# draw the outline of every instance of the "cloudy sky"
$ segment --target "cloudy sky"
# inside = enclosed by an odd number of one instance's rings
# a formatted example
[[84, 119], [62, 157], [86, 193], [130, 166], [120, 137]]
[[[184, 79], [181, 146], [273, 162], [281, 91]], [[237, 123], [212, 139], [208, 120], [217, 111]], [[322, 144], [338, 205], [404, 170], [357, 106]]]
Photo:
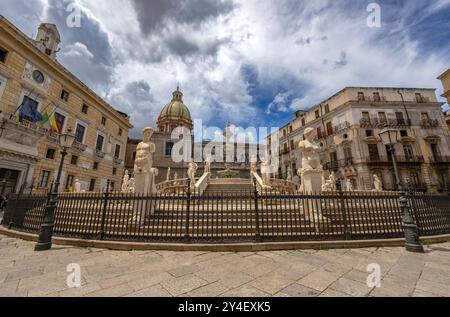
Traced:
[[[450, 66], [450, 0], [378, 1], [381, 8], [381, 28], [370, 28], [367, 24], [367, 6], [374, 1], [328, 0], [0, 0], [0, 12], [29, 36], [34, 36], [40, 21], [56, 23], [62, 35], [62, 44], [58, 60], [115, 107], [130, 114], [136, 128], [132, 135], [136, 136], [143, 126], [154, 125], [162, 106], [169, 101], [178, 81], [194, 118], [202, 118], [205, 125], [223, 127], [228, 120], [239, 126], [282, 126], [291, 118], [293, 111], [310, 107], [347, 86], [393, 86], [438, 88], [437, 93], [442, 95], [442, 87], [436, 77]], [[69, 13], [66, 9], [73, 2], [81, 11], [81, 27], [69, 28], [66, 22]]]

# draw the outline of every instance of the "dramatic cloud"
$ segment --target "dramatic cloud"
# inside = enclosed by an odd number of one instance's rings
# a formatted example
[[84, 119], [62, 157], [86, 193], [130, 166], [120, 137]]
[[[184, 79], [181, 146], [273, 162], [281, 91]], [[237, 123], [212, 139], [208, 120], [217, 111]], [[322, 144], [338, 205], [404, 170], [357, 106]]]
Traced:
[[[310, 107], [347, 86], [397, 86], [438, 88], [437, 93], [442, 94], [442, 87], [436, 77], [449, 67], [450, 38], [450, 0], [379, 1], [382, 11], [382, 28], [368, 28], [367, 23], [369, 1], [293, 0], [97, 0], [44, 0], [24, 1], [0, 0], [3, 14], [29, 35], [33, 34], [41, 19], [56, 23], [62, 34], [62, 49], [58, 56], [59, 61], [78, 76], [115, 107], [130, 114], [135, 127], [134, 137], [144, 125], [154, 125], [161, 109], [171, 98], [171, 93], [179, 82], [193, 118], [203, 118], [203, 124], [221, 127], [229, 120], [240, 126], [280, 126], [290, 119], [293, 111]], [[65, 8], [74, 1], [82, 10], [81, 28], [69, 28], [65, 23], [68, 13]]]

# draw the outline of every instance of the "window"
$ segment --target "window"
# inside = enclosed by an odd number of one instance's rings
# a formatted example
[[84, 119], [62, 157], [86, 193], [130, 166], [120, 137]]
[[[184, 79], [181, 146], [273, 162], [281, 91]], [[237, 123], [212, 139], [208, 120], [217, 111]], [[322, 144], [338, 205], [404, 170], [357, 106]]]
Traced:
[[77, 165], [78, 160], [78, 156], [72, 155], [70, 163], [72, 165]]
[[76, 130], [75, 133], [75, 140], [80, 143], [83, 143], [84, 139], [85, 132], [86, 128], [82, 125], [81, 124], [77, 124]]
[[409, 161], [413, 160], [414, 156], [414, 154], [413, 149], [411, 144], [403, 144], [403, 149], [405, 157], [406, 160]]
[[330, 111], [330, 109], [329, 104], [326, 104], [325, 107], [325, 113], [329, 113]]
[[118, 159], [120, 158], [121, 146], [118, 144], [116, 144], [115, 148], [115, 152], [114, 157]]
[[93, 164], [93, 168], [94, 170], [98, 170], [98, 167], [99, 163], [98, 162], [94, 162]]
[[358, 101], [365, 101], [365, 96], [363, 92], [358, 92]]
[[103, 117], [101, 119], [101, 123], [104, 127], [106, 124], [106, 119], [107, 118]]
[[379, 111], [378, 116], [380, 123], [387, 123], [386, 113], [384, 112], [380, 112]]
[[321, 111], [317, 110], [315, 112], [315, 117], [316, 119], [320, 118], [320, 112]]
[[419, 93], [417, 93], [415, 94], [416, 98], [416, 102], [419, 103], [423, 103], [424, 101], [422, 95]]
[[287, 136], [287, 132], [284, 128], [283, 132], [283, 136], [286, 137]]
[[136, 152], [135, 150], [132, 154], [132, 160], [135, 161], [136, 157]]
[[305, 126], [306, 125], [306, 121], [305, 118], [302, 118], [301, 120], [302, 126]]
[[378, 148], [377, 144], [368, 144], [369, 156], [370, 160], [373, 161], [379, 161], [380, 159]]
[[73, 184], [74, 176], [72, 175], [68, 175], [66, 182], [65, 190], [66, 189], [72, 188]]
[[110, 191], [114, 191], [115, 183], [114, 181], [110, 181], [109, 183], [109, 187]]
[[408, 137], [408, 132], [405, 130], [400, 130], [400, 136], [403, 137]]
[[317, 128], [317, 138], [320, 139], [322, 138], [322, 132], [321, 128]]
[[430, 120], [428, 113], [424, 112], [422, 114], [421, 112], [421, 117], [422, 121], [426, 121], [425, 122]]
[[347, 160], [352, 158], [353, 157], [352, 152], [352, 150], [350, 146], [346, 146], [345, 148], [344, 146], [344, 156], [346, 160], [347, 158]]
[[121, 136], [122, 136], [123, 132], [122, 128], [119, 128], [118, 135]]
[[333, 129], [332, 122], [328, 122], [326, 125], [327, 132], [328, 136], [334, 135], [333, 134]]
[[[29, 96], [24, 96], [23, 99], [21, 106], [22, 106], [22, 109], [28, 109], [25, 112], [31, 115], [32, 115], [32, 112], [36, 112], [37, 113], [39, 102], [28, 97]], [[37, 120], [33, 117], [31, 117], [25, 114], [22, 118], [28, 121], [34, 122]]]
[[373, 100], [376, 102], [380, 102], [381, 100], [380, 93], [378, 92], [374, 92], [373, 95]]
[[93, 192], [95, 189], [96, 180], [95, 179], [91, 179], [90, 181], [89, 190], [91, 192]]
[[56, 123], [58, 131], [54, 131], [57, 132], [59, 134], [61, 134], [63, 131], [64, 126], [66, 118], [65, 116], [55, 111], [54, 116]]
[[6, 49], [0, 48], [0, 62], [4, 63], [6, 62], [6, 58], [8, 53], [8, 51], [4, 50]]
[[167, 142], [165, 146], [165, 155], [167, 156], [171, 156], [172, 154], [172, 150], [174, 145], [175, 144], [171, 142]]
[[338, 161], [337, 157], [337, 153], [335, 152], [330, 152], [330, 161], [332, 162], [336, 162]]
[[46, 157], [48, 159], [49, 159], [53, 160], [55, 156], [55, 151], [56, 153], [55, 149], [48, 148], [50, 149], [47, 150]]
[[397, 123], [401, 125], [404, 125], [405, 123], [405, 121], [404, 116], [402, 112], [396, 112], [395, 115], [396, 115]]
[[434, 143], [433, 143], [431, 144], [430, 145], [432, 154], [434, 161], [440, 161], [441, 159], [441, 155], [438, 144]]
[[50, 171], [43, 170], [41, 174], [41, 177], [39, 182], [39, 186], [45, 188], [43, 187], [47, 187], [50, 176]]
[[69, 98], [69, 93], [67, 91], [63, 90], [62, 90], [60, 98], [62, 98], [60, 99], [66, 102], [68, 102]]
[[113, 168], [112, 173], [112, 175], [116, 175], [117, 173], [117, 168]]
[[294, 140], [290, 140], [290, 146], [291, 150], [294, 150], [295, 149], [295, 145]]
[[96, 150], [98, 151], [102, 151], [103, 147], [104, 140], [104, 136], [103, 136], [99, 134], [97, 137], [96, 146]]
[[374, 135], [374, 134], [373, 130], [366, 130], [366, 137], [373, 137]]
[[293, 131], [293, 127], [291, 126], [289, 126], [289, 133], [292, 133]]
[[83, 104], [82, 109], [82, 113], [87, 114], [88, 114], [88, 110], [89, 106], [85, 104]]
[[0, 98], [2, 97], [6, 84], [6, 80], [7, 82], [6, 78], [5, 78], [0, 75]]

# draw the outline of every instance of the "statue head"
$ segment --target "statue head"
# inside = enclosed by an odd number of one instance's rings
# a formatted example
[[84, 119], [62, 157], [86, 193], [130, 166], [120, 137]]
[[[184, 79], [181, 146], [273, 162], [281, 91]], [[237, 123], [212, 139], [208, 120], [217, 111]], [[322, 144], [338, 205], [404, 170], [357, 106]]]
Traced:
[[313, 128], [309, 128], [305, 129], [304, 133], [305, 139], [310, 140], [313, 134], [314, 130]]
[[153, 128], [147, 127], [142, 130], [143, 140], [146, 142], [150, 141], [151, 138], [154, 132]]

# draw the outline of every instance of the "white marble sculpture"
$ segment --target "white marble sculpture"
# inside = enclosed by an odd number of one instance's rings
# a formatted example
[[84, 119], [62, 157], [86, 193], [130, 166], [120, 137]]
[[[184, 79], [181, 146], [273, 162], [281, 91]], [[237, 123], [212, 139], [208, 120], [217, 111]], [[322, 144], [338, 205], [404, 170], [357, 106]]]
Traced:
[[313, 134], [314, 130], [311, 128], [307, 128], [304, 133], [304, 140], [299, 142], [299, 149], [302, 156], [302, 166], [300, 170], [301, 178], [302, 179], [303, 191], [306, 193], [320, 193], [322, 189], [322, 179], [323, 169], [320, 161], [320, 157], [318, 152], [320, 148], [313, 140]]
[[73, 188], [73, 192], [76, 193], [81, 193], [81, 184], [79, 180], [80, 179], [75, 179]]
[[190, 180], [191, 187], [194, 187], [196, 182], [195, 180], [195, 176], [198, 168], [198, 165], [195, 163], [191, 162], [190, 164], [189, 162], [188, 172], [187, 172], [189, 180]]
[[335, 191], [337, 190], [336, 186], [336, 182], [337, 180], [335, 172], [332, 172], [329, 177], [328, 184], [329, 182], [329, 186], [331, 191]]
[[135, 192], [135, 180], [134, 178], [130, 178], [128, 182], [128, 184], [127, 193], [134, 194]]
[[382, 182], [378, 176], [379, 175], [373, 175], [374, 186], [374, 190], [380, 192], [378, 191], [383, 191], [383, 187]]
[[292, 169], [289, 165], [287, 168], [287, 175], [286, 180], [288, 181], [292, 181], [293, 178], [292, 173]]
[[212, 172], [211, 171], [211, 157], [212, 156], [208, 155], [205, 160], [204, 165], [204, 174]]
[[171, 169], [169, 166], [167, 170], [166, 181], [170, 181]]
[[250, 164], [251, 171], [252, 175], [253, 173], [257, 173], [257, 160], [255, 156], [253, 154], [251, 157]]
[[143, 129], [142, 133], [143, 135], [143, 141], [139, 143], [136, 149], [136, 157], [134, 166], [135, 186], [136, 193], [145, 195], [152, 194], [156, 193], [156, 189], [155, 178], [158, 174], [158, 170], [155, 168], [153, 168], [153, 160], [152, 155], [155, 151], [155, 144], [151, 140], [154, 130], [148, 127]]
[[270, 165], [268, 161], [267, 160], [263, 160], [261, 164], [261, 171], [263, 183], [264, 186], [270, 186]]
[[129, 181], [130, 177], [128, 171], [129, 170], [125, 170], [125, 172], [122, 183], [121, 190], [122, 193], [128, 193]]
[[353, 185], [351, 179], [346, 179], [346, 190], [350, 192], [350, 191], [354, 191]]

